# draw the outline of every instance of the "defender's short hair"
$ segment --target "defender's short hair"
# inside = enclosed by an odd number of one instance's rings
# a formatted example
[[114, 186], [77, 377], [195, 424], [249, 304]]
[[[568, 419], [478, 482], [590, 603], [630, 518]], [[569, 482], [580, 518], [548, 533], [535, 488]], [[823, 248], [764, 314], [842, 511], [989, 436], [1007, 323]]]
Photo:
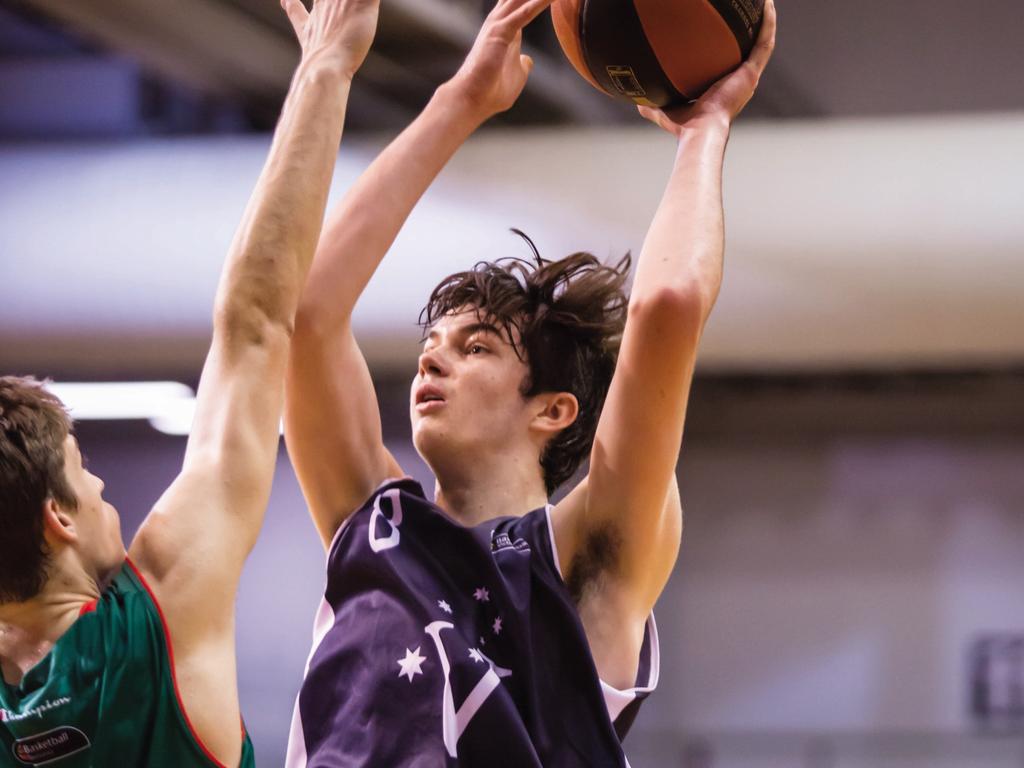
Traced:
[[47, 580], [48, 554], [43, 533], [43, 506], [51, 498], [66, 508], [77, 508], [77, 500], [64, 472], [64, 442], [72, 430], [72, 422], [62, 402], [34, 378], [6, 376], [0, 379], [0, 517], [0, 602], [23, 602], [37, 595]]
[[483, 321], [500, 328], [530, 371], [519, 388], [525, 398], [544, 392], [571, 392], [577, 399], [580, 410], [575, 422], [549, 441], [540, 459], [548, 495], [570, 478], [588, 454], [616, 363], [629, 300], [624, 289], [632, 259], [628, 253], [614, 266], [605, 266], [591, 253], [579, 252], [557, 261], [543, 260], [533, 242], [523, 232], [513, 229], [533, 249], [534, 263], [517, 257], [479, 262], [470, 270], [449, 275], [434, 289], [418, 320], [424, 332], [444, 315], [475, 306]]

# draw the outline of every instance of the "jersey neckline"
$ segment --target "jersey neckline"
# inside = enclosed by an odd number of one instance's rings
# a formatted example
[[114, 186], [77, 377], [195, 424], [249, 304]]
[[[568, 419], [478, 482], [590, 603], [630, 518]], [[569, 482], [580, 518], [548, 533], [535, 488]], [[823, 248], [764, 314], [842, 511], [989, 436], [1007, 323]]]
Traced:
[[532, 513], [545, 509], [550, 510], [552, 505], [548, 502], [545, 506], [529, 509], [520, 516], [510, 515], [502, 515], [489, 518], [474, 525], [466, 525], [456, 520], [432, 500], [427, 498], [422, 483], [410, 475], [389, 478], [381, 482], [366, 498], [361, 505], [352, 511], [339, 527], [332, 538], [330, 544], [326, 550], [329, 557], [339, 539], [348, 526], [353, 517], [366, 506], [369, 501], [389, 487], [402, 484], [413, 485], [422, 501], [452, 525], [468, 531], [484, 526], [497, 521], [522, 518]]

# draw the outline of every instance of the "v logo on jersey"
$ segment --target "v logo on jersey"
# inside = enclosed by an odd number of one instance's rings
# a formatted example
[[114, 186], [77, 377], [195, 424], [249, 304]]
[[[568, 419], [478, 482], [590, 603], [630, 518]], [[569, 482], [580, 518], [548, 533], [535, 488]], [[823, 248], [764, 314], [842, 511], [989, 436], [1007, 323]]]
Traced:
[[[402, 522], [403, 516], [400, 497], [400, 491], [396, 489], [390, 489], [374, 498], [373, 507], [369, 523], [369, 544], [372, 550], [376, 553], [399, 546], [400, 534], [399, 527]], [[391, 504], [392, 513], [390, 518], [383, 513], [381, 503], [381, 498], [388, 498]], [[390, 529], [390, 533], [384, 537], [377, 536], [378, 520]]]
[[450, 757], [457, 757], [457, 742], [482, 705], [500, 684], [500, 678], [507, 677], [512, 674], [511, 670], [498, 666], [485, 656], [489, 669], [473, 689], [459, 708], [455, 709], [450, 677], [451, 668], [449, 659], [440, 636], [442, 630], [455, 628], [452, 623], [444, 621], [436, 621], [425, 627], [425, 632], [432, 637], [438, 652], [444, 675], [444, 684], [442, 710], [443, 716], [443, 740]]

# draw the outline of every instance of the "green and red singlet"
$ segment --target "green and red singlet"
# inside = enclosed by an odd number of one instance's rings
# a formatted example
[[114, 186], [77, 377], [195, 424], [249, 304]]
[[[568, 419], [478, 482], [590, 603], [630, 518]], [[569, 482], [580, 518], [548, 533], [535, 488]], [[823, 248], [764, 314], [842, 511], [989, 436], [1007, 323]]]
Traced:
[[[176, 686], [173, 657], [161, 611], [141, 575], [128, 561], [95, 605], [89, 605], [41, 662], [29, 671], [18, 686], [0, 681], [0, 766], [51, 766], [55, 768], [95, 768], [113, 766], [164, 768], [192, 766], [223, 768], [197, 738], [183, 709]], [[251, 768], [255, 765], [251, 741], [242, 730], [243, 751], [239, 768]]]

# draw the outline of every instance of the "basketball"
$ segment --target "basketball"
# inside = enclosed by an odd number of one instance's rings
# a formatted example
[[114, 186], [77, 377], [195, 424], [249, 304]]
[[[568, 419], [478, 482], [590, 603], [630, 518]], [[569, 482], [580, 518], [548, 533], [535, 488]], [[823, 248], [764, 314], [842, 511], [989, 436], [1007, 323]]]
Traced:
[[551, 7], [554, 28], [562, 49], [573, 66], [593, 86], [613, 97], [647, 106], [666, 107], [684, 104], [696, 99], [713, 83], [736, 68], [750, 53], [758, 36], [765, 0], [555, 0]]

